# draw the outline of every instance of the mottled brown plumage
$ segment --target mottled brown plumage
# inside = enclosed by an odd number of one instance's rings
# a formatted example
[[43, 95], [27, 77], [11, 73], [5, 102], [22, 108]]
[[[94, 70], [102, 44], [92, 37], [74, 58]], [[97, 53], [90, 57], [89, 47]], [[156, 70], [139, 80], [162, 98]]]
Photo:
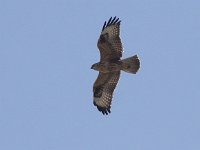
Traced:
[[100, 72], [93, 86], [93, 102], [95, 106], [97, 106], [98, 110], [102, 112], [103, 114], [107, 114], [110, 113], [111, 105], [113, 94], [120, 77], [120, 74], [121, 70], [131, 73], [135, 74], [138, 70], [140, 66], [140, 62], [137, 56], [137, 55], [122, 60], [120, 59], [122, 56], [123, 48], [120, 37], [119, 38], [120, 32], [120, 22], [119, 18], [114, 17], [114, 18], [111, 17], [108, 22], [105, 22], [103, 26], [101, 34], [98, 41], [97, 45], [100, 51], [100, 62], [93, 64], [91, 68]]

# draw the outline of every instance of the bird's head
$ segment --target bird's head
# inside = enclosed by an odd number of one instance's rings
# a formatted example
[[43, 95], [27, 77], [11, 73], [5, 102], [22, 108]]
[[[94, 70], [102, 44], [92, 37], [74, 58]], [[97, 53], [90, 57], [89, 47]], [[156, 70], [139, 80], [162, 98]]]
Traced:
[[98, 70], [99, 63], [96, 63], [92, 65], [91, 68], [91, 69], [96, 70]]

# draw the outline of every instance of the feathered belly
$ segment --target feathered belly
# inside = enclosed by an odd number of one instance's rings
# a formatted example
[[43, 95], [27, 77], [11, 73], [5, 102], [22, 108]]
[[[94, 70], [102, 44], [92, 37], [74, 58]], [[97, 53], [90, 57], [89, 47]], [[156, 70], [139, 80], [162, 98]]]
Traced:
[[120, 71], [121, 69], [121, 65], [116, 63], [103, 63], [99, 65], [99, 71], [103, 73], [106, 73]]

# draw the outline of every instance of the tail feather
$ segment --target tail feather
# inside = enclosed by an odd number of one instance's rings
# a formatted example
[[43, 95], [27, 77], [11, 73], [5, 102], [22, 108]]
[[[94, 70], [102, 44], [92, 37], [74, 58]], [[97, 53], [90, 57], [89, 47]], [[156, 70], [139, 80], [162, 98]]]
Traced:
[[126, 72], [136, 74], [137, 70], [138, 71], [140, 67], [140, 61], [137, 55], [134, 55], [134, 56], [121, 60], [122, 64], [121, 69]]

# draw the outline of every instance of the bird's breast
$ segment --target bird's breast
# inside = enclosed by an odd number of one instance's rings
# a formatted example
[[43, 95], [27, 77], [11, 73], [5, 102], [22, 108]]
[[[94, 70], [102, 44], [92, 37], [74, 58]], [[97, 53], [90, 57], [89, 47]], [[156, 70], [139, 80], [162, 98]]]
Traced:
[[121, 69], [120, 64], [116, 63], [103, 62], [105, 63], [100, 63], [98, 70], [103, 73], [107, 73], [111, 72], [120, 71], [120, 67]]

